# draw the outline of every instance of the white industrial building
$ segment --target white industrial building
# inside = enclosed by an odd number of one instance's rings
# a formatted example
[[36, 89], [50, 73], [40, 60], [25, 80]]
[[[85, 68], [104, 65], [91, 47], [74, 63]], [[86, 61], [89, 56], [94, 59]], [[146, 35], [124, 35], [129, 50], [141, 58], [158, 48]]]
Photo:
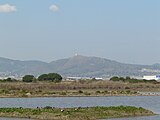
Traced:
[[160, 80], [160, 75], [155, 75], [151, 76], [143, 76], [143, 79], [148, 80]]

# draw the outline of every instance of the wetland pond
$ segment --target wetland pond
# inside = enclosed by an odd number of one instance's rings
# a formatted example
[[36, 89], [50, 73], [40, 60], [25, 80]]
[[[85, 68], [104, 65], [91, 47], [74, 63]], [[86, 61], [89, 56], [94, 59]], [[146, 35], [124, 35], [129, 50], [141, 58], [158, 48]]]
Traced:
[[[49, 106], [61, 108], [82, 107], [103, 106], [121, 106], [119, 105], [130, 106], [142, 107], [144, 108], [152, 111], [157, 114], [160, 114], [160, 96], [128, 96], [118, 97], [114, 96], [116, 97], [46, 97], [28, 98], [0, 98], [0, 108], [8, 107], [9, 108], [15, 107], [32, 108]], [[111, 120], [160, 120], [160, 115], [155, 115], [157, 116], [138, 117], [128, 118], [110, 119]], [[22, 119], [10, 118], [0, 118], [0, 120], [22, 120]], [[23, 119], [24, 120], [29, 120], [27, 119]]]

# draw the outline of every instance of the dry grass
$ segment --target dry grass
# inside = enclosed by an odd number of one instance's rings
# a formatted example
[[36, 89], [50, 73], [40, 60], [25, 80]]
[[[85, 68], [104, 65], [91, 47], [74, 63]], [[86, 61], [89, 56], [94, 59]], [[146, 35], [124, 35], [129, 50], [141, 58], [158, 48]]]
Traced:
[[160, 92], [160, 84], [146, 83], [131, 83], [119, 82], [107, 81], [108, 80], [104, 81], [64, 81], [60, 83], [46, 82], [27, 83], [21, 82], [12, 82], [0, 83], [0, 97], [10, 96], [26, 97], [26, 94], [30, 92], [31, 96], [77, 96], [94, 95], [98, 95], [102, 96], [104, 95], [108, 95], [113, 94], [111, 95], [120, 94], [135, 94], [138, 92], [136, 91], [147, 92]]

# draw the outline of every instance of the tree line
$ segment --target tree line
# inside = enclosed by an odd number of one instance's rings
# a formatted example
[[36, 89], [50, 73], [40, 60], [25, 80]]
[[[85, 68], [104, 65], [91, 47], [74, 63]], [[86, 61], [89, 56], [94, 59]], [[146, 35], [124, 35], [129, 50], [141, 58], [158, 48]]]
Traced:
[[36, 80], [41, 81], [48, 81], [57, 82], [61, 82], [62, 80], [62, 76], [60, 74], [56, 73], [49, 73], [47, 74], [43, 74], [41, 75], [37, 78], [36, 78], [32, 75], [25, 75], [22, 79], [23, 82], [29, 82], [38, 81]]
[[[60, 74], [56, 73], [50, 73], [46, 74], [42, 74], [37, 78], [33, 75], [26, 75], [22, 77], [22, 82], [29, 82], [44, 81], [48, 81], [57, 82], [61, 82], [62, 80], [62, 76]], [[0, 79], [0, 82], [16, 82], [19, 80], [11, 78], [7, 78], [5, 79]]]
[[155, 80], [148, 80], [142, 79], [130, 78], [129, 76], [125, 77], [112, 76], [114, 77], [110, 78], [110, 81], [116, 81], [114, 82], [119, 81], [123, 82], [136, 83], [160, 83]]

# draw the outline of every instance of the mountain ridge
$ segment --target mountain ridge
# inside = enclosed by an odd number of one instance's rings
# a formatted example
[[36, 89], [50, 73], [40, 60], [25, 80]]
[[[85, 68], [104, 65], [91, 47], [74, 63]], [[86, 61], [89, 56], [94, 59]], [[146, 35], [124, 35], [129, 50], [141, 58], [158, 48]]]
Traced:
[[54, 72], [58, 72], [59, 73], [63, 76], [70, 76], [89, 77], [108, 77], [117, 75], [118, 76], [140, 76], [147, 75], [160, 74], [160, 64], [147, 65], [131, 64], [124, 63], [118, 62], [117, 61], [104, 58], [96, 57], [92, 57], [79, 55], [75, 55], [75, 56], [63, 59], [56, 60], [48, 63], [46, 62], [35, 60], [22, 61], [20, 60], [14, 60], [6, 58], [0, 57], [0, 76], [8, 76], [13, 75], [22, 76], [28, 74], [32, 74], [37, 76], [44, 73]]

